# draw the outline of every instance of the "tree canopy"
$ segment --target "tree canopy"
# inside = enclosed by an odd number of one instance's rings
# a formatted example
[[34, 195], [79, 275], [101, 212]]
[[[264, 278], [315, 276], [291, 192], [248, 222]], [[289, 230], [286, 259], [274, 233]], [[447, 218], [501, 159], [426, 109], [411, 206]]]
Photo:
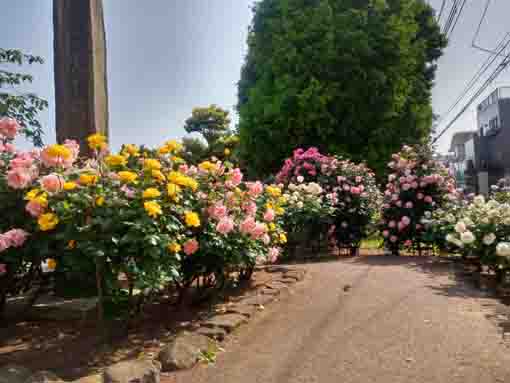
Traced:
[[229, 111], [223, 109], [213, 104], [208, 107], [197, 107], [192, 110], [192, 116], [186, 120], [184, 129], [189, 133], [196, 132], [201, 134], [206, 140], [209, 146], [212, 146], [217, 139], [229, 132], [230, 124]]
[[405, 143], [412, 144], [428, 139], [432, 120], [431, 93], [437, 61], [447, 41], [435, 21], [433, 9], [422, 0], [263, 0], [254, 5], [254, 15], [248, 38], [249, 48], [238, 85], [238, 108], [240, 119], [241, 155], [253, 174], [265, 175], [275, 171], [294, 148], [314, 146], [327, 153], [346, 155], [355, 161], [366, 161], [374, 170], [384, 172], [388, 157]]
[[23, 134], [37, 146], [42, 146], [42, 127], [37, 117], [38, 113], [48, 107], [47, 101], [32, 93], [25, 93], [17, 91], [15, 87], [32, 82], [33, 78], [30, 74], [8, 71], [9, 67], [15, 65], [20, 66], [24, 64], [32, 64], [37, 63], [41, 64], [44, 62], [42, 57], [25, 54], [21, 51], [16, 49], [4, 49], [0, 48], [0, 117], [4, 116], [14, 118], [20, 123], [23, 128]]

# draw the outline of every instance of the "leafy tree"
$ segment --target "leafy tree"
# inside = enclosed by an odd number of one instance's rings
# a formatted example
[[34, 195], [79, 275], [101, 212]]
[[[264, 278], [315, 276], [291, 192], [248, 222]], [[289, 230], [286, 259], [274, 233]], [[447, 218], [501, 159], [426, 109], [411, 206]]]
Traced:
[[428, 139], [432, 121], [431, 92], [437, 61], [447, 43], [435, 20], [433, 9], [422, 0], [263, 0], [254, 6], [254, 15], [248, 38], [249, 49], [238, 85], [238, 109], [240, 117], [241, 156], [254, 174], [263, 175], [275, 172], [282, 160], [297, 147], [316, 147], [326, 153], [346, 155], [355, 161], [366, 161], [369, 166], [382, 174], [389, 156], [405, 143], [417, 143]]
[[184, 137], [182, 140], [183, 147], [182, 156], [188, 163], [197, 164], [202, 161], [208, 157], [208, 147], [201, 139], [192, 137]]
[[209, 146], [212, 146], [217, 139], [229, 132], [230, 121], [229, 112], [213, 104], [208, 107], [204, 107], [194, 108], [192, 112], [192, 116], [186, 120], [184, 129], [189, 133], [196, 132], [201, 134], [206, 140]]
[[[10, 65], [16, 65], [20, 66], [24, 64], [32, 65], [33, 63], [44, 64], [42, 57], [25, 54], [22, 51], [14, 49], [4, 49], [0, 48], [0, 117], [5, 116], [15, 118], [23, 128], [23, 134], [37, 146], [42, 146], [42, 137], [43, 133], [41, 125], [37, 117], [38, 113], [48, 107], [48, 102], [32, 93], [25, 93], [17, 92], [14, 87], [33, 82], [33, 77], [28, 74], [16, 72], [12, 72], [2, 68], [6, 68]], [[5, 90], [9, 86], [9, 91]]]

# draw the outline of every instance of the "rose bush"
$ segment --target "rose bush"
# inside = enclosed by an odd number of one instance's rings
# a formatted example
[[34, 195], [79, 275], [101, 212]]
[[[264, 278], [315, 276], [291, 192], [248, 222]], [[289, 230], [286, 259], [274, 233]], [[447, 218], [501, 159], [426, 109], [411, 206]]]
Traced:
[[[0, 282], [8, 281], [7, 277], [27, 271], [33, 265], [62, 273], [78, 273], [96, 276], [96, 290], [107, 299], [121, 299], [130, 303], [130, 309], [139, 308], [144, 299], [169, 286], [175, 286], [182, 292], [196, 282], [207, 287], [221, 287], [231, 277], [249, 278], [256, 262], [276, 261], [287, 238], [281, 226], [286, 201], [279, 187], [258, 182], [244, 182], [242, 172], [230, 163], [213, 160], [189, 167], [180, 156], [181, 144], [170, 140], [159, 148], [151, 149], [125, 144], [118, 153], [109, 153], [105, 137], [95, 134], [87, 139], [94, 156], [86, 160], [79, 157], [79, 146], [73, 141], [47, 146], [39, 152], [19, 152], [12, 147], [13, 122], [9, 120], [8, 124], [0, 125], [2, 135], [0, 188], [5, 197], [1, 202], [3, 210], [12, 212], [17, 221], [2, 222], [0, 238]], [[27, 256], [28, 263], [21, 262], [24, 249], [32, 249]]]
[[425, 229], [421, 219], [431, 214], [450, 200], [457, 198], [454, 179], [450, 175], [447, 169], [441, 164], [433, 160], [431, 149], [425, 146], [419, 147], [404, 146], [401, 152], [393, 155], [392, 160], [388, 165], [391, 171], [384, 195], [380, 229], [385, 241], [385, 247], [395, 254], [403, 247], [411, 248], [419, 246], [425, 239]]

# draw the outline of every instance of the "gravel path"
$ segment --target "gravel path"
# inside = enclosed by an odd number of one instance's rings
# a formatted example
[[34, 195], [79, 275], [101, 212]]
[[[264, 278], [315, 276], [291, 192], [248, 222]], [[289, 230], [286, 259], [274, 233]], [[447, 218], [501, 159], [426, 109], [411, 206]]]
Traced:
[[305, 281], [295, 286], [290, 296], [272, 304], [239, 330], [224, 346], [226, 351], [220, 354], [215, 365], [200, 365], [192, 370], [163, 378], [161, 383], [271, 383], [301, 382], [312, 383], [370, 383], [419, 383], [423, 382], [452, 383], [471, 383], [510, 382], [510, 350], [503, 340], [503, 321], [506, 307], [468, 284], [455, 278], [449, 265], [425, 258], [403, 258], [365, 256], [341, 261], [304, 265], [308, 270]]

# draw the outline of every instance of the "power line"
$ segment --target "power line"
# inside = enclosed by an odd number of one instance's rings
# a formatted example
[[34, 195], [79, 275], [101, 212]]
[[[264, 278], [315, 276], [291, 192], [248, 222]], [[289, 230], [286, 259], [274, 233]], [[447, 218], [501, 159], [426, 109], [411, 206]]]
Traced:
[[468, 102], [461, 110], [439, 134], [432, 142], [434, 144], [444, 133], [450, 129], [453, 125], [464, 113], [472, 104], [488, 87], [499, 75], [510, 63], [510, 54], [505, 56], [505, 57], [498, 66], [491, 74], [489, 77], [473, 96], [472, 96]]
[[453, 24], [450, 29], [449, 34], [448, 32], [448, 37], [452, 34], [459, 20], [463, 10], [467, 1], [468, 0], [463, 0], [463, 2], [457, 14], [457, 16]]
[[473, 35], [472, 43], [472, 47], [482, 51], [485, 52], [493, 54], [497, 54], [502, 57], [503, 57], [507, 56], [505, 54], [501, 54], [487, 48], [482, 47], [478, 45], [477, 45], [476, 41], [479, 36], [482, 24], [486, 17], [487, 13], [488, 10], [491, 3], [491, 0], [487, 0], [481, 17], [474, 36]]
[[452, 22], [457, 12], [459, 0], [454, 0], [448, 16], [444, 26], [443, 27], [443, 32], [446, 36], [447, 35], [450, 28]]
[[471, 79], [467, 84], [455, 101], [450, 107], [440, 120], [438, 124], [442, 122], [457, 106], [485, 73], [495, 61], [498, 56], [498, 52], [502, 52], [510, 45], [510, 40], [506, 41], [505, 45], [505, 41], [509, 37], [510, 33], [507, 33], [497, 46], [495, 54], [488, 57]]
[[437, 19], [438, 24], [439, 23], [446, 5], [446, 0], [443, 0], [442, 3]]

